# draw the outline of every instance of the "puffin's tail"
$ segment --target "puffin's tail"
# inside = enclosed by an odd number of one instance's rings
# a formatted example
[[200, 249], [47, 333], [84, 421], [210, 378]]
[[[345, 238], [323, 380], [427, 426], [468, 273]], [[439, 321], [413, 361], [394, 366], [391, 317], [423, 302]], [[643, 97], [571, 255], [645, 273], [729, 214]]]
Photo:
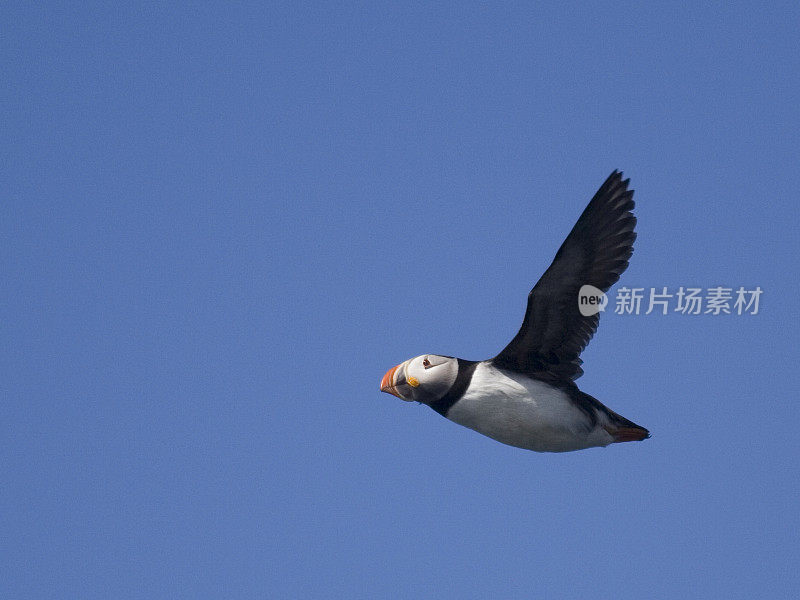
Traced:
[[608, 409], [609, 423], [603, 426], [606, 430], [614, 439], [613, 443], [635, 441], [640, 441], [650, 437], [650, 432], [646, 429]]
[[611, 434], [614, 439], [613, 443], [635, 441], [640, 441], [649, 438], [650, 434], [647, 429], [632, 423], [630, 426], [617, 427], [611, 426], [606, 426], [606, 430]]
[[613, 438], [613, 443], [635, 441], [640, 441], [650, 437], [649, 431], [615, 412], [590, 395], [578, 390], [579, 398], [581, 405], [591, 407], [594, 411], [599, 423]]

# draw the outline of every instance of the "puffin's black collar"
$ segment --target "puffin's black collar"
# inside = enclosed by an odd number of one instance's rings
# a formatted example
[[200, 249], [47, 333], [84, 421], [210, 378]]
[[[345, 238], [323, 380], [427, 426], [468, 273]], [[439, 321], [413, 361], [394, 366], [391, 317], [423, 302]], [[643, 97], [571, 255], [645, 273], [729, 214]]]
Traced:
[[446, 416], [448, 411], [464, 394], [471, 380], [476, 367], [478, 363], [477, 361], [469, 361], [458, 358], [458, 372], [455, 380], [448, 392], [441, 398], [429, 404], [430, 407], [441, 415]]

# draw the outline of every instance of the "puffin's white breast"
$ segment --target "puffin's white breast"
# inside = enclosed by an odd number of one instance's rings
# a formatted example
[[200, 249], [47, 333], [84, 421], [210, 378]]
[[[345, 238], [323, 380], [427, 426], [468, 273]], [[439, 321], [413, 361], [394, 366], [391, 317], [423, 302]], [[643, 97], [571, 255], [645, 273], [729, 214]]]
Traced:
[[561, 452], [611, 444], [613, 438], [601, 427], [593, 427], [587, 415], [578, 408], [564, 391], [523, 375], [497, 369], [488, 363], [478, 363], [469, 386], [464, 395], [448, 411], [446, 418], [509, 445], [542, 452]]

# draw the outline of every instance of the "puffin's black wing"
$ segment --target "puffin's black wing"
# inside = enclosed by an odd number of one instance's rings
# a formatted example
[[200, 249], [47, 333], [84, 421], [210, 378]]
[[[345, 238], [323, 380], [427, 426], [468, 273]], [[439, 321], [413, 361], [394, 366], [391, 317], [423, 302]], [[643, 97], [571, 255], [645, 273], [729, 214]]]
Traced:
[[579, 312], [578, 295], [582, 285], [589, 284], [605, 292], [617, 281], [626, 268], [633, 251], [636, 219], [631, 211], [634, 207], [633, 190], [627, 190], [629, 180], [622, 180], [622, 174], [615, 170], [595, 194], [560, 248], [550, 266], [530, 292], [524, 321], [517, 335], [492, 362], [499, 367], [525, 373], [544, 380], [561, 381], [577, 379], [582, 374], [580, 354], [590, 340], [598, 326], [599, 314], [584, 316]]

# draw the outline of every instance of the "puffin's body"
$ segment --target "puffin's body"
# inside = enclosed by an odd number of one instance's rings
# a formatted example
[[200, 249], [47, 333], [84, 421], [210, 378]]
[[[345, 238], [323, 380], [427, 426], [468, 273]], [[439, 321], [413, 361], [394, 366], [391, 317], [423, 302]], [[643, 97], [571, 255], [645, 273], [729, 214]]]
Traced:
[[648, 431], [612, 411], [597, 400], [579, 390], [574, 381], [582, 374], [580, 354], [598, 327], [599, 313], [579, 310], [579, 292], [585, 284], [606, 292], [627, 267], [635, 239], [632, 192], [619, 172], [614, 171], [594, 196], [559, 250], [550, 266], [529, 294], [526, 314], [519, 332], [503, 351], [494, 358], [479, 362], [438, 355], [423, 355], [406, 361], [388, 371], [381, 381], [381, 390], [405, 400], [423, 402], [450, 420], [508, 445], [541, 452], [563, 452], [627, 441], [637, 441], [649, 437]]

